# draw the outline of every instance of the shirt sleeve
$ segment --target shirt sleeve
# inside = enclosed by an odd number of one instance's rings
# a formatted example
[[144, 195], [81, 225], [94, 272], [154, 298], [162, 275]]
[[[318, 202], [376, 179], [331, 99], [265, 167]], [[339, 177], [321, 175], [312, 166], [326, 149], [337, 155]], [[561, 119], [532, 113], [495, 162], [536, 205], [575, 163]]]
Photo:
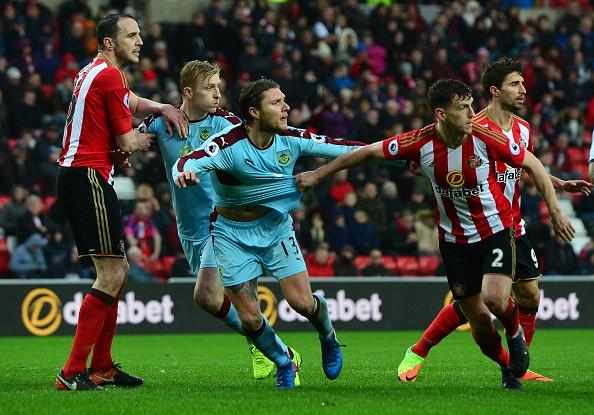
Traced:
[[132, 130], [132, 124], [131, 119], [132, 115], [129, 106], [129, 102], [130, 90], [126, 85], [123, 73], [115, 68], [103, 71], [105, 72], [103, 81], [100, 85], [106, 110], [111, 124], [111, 129], [116, 136], [126, 134]]
[[592, 140], [589, 157], [589, 162], [593, 162], [594, 160], [594, 131], [593, 129], [592, 136]]
[[322, 135], [313, 134], [305, 130], [298, 130], [302, 138], [297, 141], [301, 148], [301, 155], [306, 155], [333, 159], [358, 148], [366, 144], [360, 142], [336, 139]]
[[384, 156], [387, 160], [413, 160], [418, 162], [419, 156], [419, 152], [416, 146], [405, 142], [406, 138], [410, 137], [414, 131], [402, 135], [388, 138], [383, 140], [382, 144]]
[[500, 160], [515, 168], [522, 168], [522, 163], [524, 160], [526, 149], [512, 140], [507, 140], [502, 134], [501, 136], [506, 140], [504, 142], [494, 139], [489, 140], [489, 146], [494, 156], [494, 160]]
[[225, 170], [231, 167], [229, 160], [231, 147], [227, 147], [223, 152], [220, 148], [220, 143], [217, 136], [206, 141], [202, 146], [183, 157], [179, 158], [174, 164], [172, 170], [172, 176], [174, 181], [180, 173], [184, 171], [194, 171], [197, 173], [201, 173], [212, 170]]

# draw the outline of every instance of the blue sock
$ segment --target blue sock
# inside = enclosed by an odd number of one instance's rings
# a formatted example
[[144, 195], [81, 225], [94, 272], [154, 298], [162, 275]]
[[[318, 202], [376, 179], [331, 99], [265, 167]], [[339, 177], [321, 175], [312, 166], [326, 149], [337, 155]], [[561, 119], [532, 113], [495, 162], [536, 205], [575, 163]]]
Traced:
[[252, 331], [244, 329], [246, 335], [260, 351], [278, 367], [284, 367], [292, 363], [288, 353], [287, 347], [277, 335], [269, 324], [266, 318], [262, 314], [262, 322], [260, 327], [256, 331]]
[[307, 318], [318, 332], [321, 339], [326, 339], [332, 334], [334, 330], [329, 316], [327, 302], [324, 296], [317, 294], [313, 294], [314, 301], [314, 308], [311, 314]]

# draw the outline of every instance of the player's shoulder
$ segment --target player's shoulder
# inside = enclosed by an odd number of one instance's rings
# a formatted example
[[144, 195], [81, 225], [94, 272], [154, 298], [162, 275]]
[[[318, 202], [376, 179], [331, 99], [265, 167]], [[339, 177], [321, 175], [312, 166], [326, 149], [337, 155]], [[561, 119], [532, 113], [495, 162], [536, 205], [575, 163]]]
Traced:
[[233, 113], [223, 108], [219, 107], [217, 107], [215, 111], [210, 116], [216, 119], [220, 118], [230, 123], [231, 124], [236, 125], [241, 123], [241, 119]]
[[506, 144], [508, 140], [504, 135], [499, 132], [495, 131], [491, 129], [487, 126], [481, 124], [473, 120], [472, 127], [472, 135], [478, 138], [487, 143], [491, 142], [495, 142], [503, 144]]
[[288, 126], [287, 129], [277, 135], [285, 138], [290, 141], [299, 139], [312, 140], [315, 142], [326, 142], [326, 136], [317, 134], [306, 129], [299, 128], [290, 126]]
[[523, 126], [529, 129], [530, 129], [530, 125], [528, 121], [521, 117], [515, 114], [512, 114], [512, 116], [513, 122]]
[[401, 147], [406, 147], [424, 143], [425, 142], [434, 138], [435, 136], [435, 122], [420, 129], [415, 129], [407, 132], [396, 137], [400, 140], [399, 141]]
[[203, 145], [205, 145], [208, 143], [216, 143], [218, 147], [222, 150], [242, 141], [247, 138], [247, 133], [243, 124], [242, 123], [235, 125], [231, 125], [225, 128], [208, 139]]
[[490, 120], [485, 109], [484, 109], [475, 114], [475, 115], [472, 120], [473, 122], [484, 126], [490, 124]]
[[128, 83], [124, 72], [117, 68], [111, 65], [107, 65], [99, 71], [95, 79], [100, 84], [102, 88], [117, 88], [121, 87], [128, 88]]

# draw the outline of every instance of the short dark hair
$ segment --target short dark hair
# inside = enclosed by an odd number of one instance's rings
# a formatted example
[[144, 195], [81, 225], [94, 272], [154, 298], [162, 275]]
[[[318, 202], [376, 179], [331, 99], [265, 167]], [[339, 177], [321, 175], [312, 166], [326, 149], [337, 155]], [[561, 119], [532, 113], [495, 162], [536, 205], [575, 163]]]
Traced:
[[128, 18], [135, 20], [135, 17], [125, 14], [119, 14], [113, 13], [105, 16], [98, 21], [96, 28], [96, 34], [98, 45], [99, 50], [103, 50], [103, 42], [104, 38], [110, 38], [115, 39], [119, 30], [118, 24], [121, 19]]
[[253, 121], [253, 117], [249, 114], [249, 108], [254, 107], [259, 108], [262, 101], [264, 92], [270, 89], [279, 88], [279, 84], [267, 78], [263, 78], [247, 84], [241, 91], [238, 100], [238, 109], [245, 123], [250, 125]]
[[507, 57], [503, 57], [490, 63], [481, 76], [481, 83], [485, 94], [491, 99], [490, 87], [494, 86], [499, 89], [502, 85], [505, 79], [510, 73], [517, 72], [521, 75], [523, 74], [523, 66], [519, 61], [511, 59]]
[[455, 98], [463, 99], [467, 99], [472, 96], [472, 92], [471, 88], [462, 82], [454, 79], [442, 79], [444, 80], [439, 80], [432, 84], [427, 93], [427, 99], [429, 107], [433, 113], [437, 108], [445, 108], [450, 105]]

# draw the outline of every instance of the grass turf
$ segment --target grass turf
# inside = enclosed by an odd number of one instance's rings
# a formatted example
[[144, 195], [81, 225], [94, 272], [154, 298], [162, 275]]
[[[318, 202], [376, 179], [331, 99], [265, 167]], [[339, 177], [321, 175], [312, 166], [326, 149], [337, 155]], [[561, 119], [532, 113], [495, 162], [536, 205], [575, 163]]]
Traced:
[[554, 383], [526, 382], [524, 391], [503, 391], [500, 387], [500, 373], [496, 365], [481, 355], [468, 333], [454, 333], [432, 351], [415, 383], [404, 384], [397, 381], [396, 369], [406, 348], [418, 338], [420, 332], [339, 332], [339, 341], [347, 345], [343, 350], [345, 362], [341, 376], [336, 381], [327, 381], [321, 369], [319, 344], [313, 332], [281, 333], [284, 340], [298, 350], [303, 358], [302, 387], [294, 391], [274, 391], [274, 378], [257, 381], [251, 377], [251, 360], [245, 341], [234, 334], [159, 335], [137, 335], [117, 336], [113, 347], [115, 360], [124, 363], [123, 370], [145, 377], [146, 385], [135, 389], [111, 388], [104, 392], [57, 392], [53, 386], [54, 379], [70, 348], [72, 337], [31, 338], [27, 337], [0, 338], [2, 361], [0, 375], [0, 413], [63, 413], [74, 414], [97, 413], [147, 414], [168, 413], [179, 415], [188, 413], [297, 414], [324, 413], [343, 414], [502, 414], [592, 414], [594, 374], [594, 330], [537, 330], [533, 346], [531, 369], [555, 379]]

